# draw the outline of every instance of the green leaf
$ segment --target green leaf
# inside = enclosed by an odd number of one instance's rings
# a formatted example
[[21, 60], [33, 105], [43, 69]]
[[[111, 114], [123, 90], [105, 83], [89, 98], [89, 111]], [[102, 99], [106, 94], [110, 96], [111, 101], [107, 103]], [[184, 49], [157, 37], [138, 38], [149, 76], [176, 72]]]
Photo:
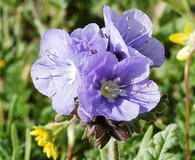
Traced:
[[[178, 143], [179, 141], [177, 133], [178, 133], [178, 128], [176, 124], [172, 124], [168, 126], [166, 126], [168, 127], [164, 130], [154, 135], [152, 139], [148, 140], [148, 139], [151, 135], [151, 128], [149, 128], [145, 135], [143, 141], [141, 142], [145, 144], [144, 145], [142, 144], [139, 150], [138, 154], [134, 160], [141, 160], [139, 159], [146, 160], [168, 160], [166, 159], [173, 160], [180, 160], [181, 158], [179, 153], [177, 152], [176, 154], [174, 150], [179, 148]], [[148, 145], [145, 143], [148, 142]]]
[[154, 127], [151, 125], [147, 130], [142, 140], [138, 153], [138, 155], [140, 155], [143, 149], [147, 148], [147, 146], [152, 136]]
[[25, 140], [26, 138], [25, 145], [25, 160], [30, 160], [31, 146], [31, 137], [29, 128], [27, 128], [26, 132], [26, 136]]
[[3, 160], [8, 160], [9, 159], [10, 160], [11, 159], [9, 153], [7, 152], [7, 148], [4, 148], [4, 147], [0, 145], [0, 160], [5, 159]]
[[12, 155], [12, 160], [16, 160], [19, 159], [19, 143], [17, 131], [15, 124], [13, 123], [11, 127], [11, 134], [12, 146], [13, 150]]
[[18, 97], [17, 95], [14, 95], [12, 99], [11, 105], [10, 105], [8, 117], [7, 124], [6, 133], [7, 135], [10, 134], [11, 126], [14, 115], [14, 110], [16, 106]]

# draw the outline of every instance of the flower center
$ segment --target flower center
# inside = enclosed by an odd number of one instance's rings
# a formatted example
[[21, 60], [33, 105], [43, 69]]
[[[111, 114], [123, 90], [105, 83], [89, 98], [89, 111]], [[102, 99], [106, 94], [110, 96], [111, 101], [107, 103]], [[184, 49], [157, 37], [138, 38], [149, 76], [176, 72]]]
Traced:
[[101, 95], [107, 98], [109, 100], [107, 101], [113, 102], [114, 100], [117, 96], [121, 96], [125, 95], [125, 90], [121, 89], [119, 85], [114, 81], [108, 80], [110, 81], [106, 81], [102, 83], [100, 91]]
[[65, 74], [66, 74], [68, 79], [68, 83], [70, 84], [74, 83], [76, 77], [77, 71], [77, 69], [74, 63], [70, 60], [66, 60], [65, 63], [65, 67], [66, 65], [65, 70]]

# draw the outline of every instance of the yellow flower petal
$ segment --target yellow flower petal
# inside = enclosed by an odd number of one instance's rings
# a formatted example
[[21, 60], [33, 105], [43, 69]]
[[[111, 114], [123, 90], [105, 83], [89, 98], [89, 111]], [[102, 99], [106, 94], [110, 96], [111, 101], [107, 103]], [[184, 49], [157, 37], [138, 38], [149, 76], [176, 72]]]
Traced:
[[53, 145], [52, 150], [52, 156], [54, 160], [57, 160], [58, 155], [57, 148], [57, 147]]
[[193, 24], [190, 23], [186, 24], [184, 30], [185, 34], [189, 35], [192, 31], [192, 25]]
[[48, 135], [47, 131], [42, 128], [38, 127], [34, 127], [34, 130], [30, 132], [31, 135], [36, 136], [47, 136]]
[[48, 143], [44, 146], [43, 151], [43, 153], [45, 153], [49, 159], [51, 157], [55, 160], [57, 160], [58, 155], [57, 148], [53, 143], [54, 142], [46, 142]]
[[32, 127], [35, 129], [29, 133], [33, 136], [35, 136], [35, 141], [37, 141], [38, 146], [42, 146], [42, 147], [46, 145], [48, 136], [48, 134], [47, 130], [44, 129], [40, 127]]
[[182, 48], [177, 54], [177, 57], [176, 55], [177, 60], [182, 61], [183, 61], [187, 60], [190, 54], [188, 47], [186, 47]]
[[184, 45], [186, 45], [187, 40], [189, 39], [189, 35], [188, 35], [184, 33], [178, 33], [170, 35], [169, 40], [177, 44]]

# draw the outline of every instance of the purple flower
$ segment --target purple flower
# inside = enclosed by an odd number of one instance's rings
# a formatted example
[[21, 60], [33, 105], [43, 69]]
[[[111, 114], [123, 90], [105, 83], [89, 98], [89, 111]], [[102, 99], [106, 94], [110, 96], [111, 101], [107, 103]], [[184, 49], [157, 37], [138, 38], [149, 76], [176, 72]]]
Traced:
[[55, 29], [49, 29], [43, 36], [41, 40], [40, 51], [40, 57], [33, 65], [31, 71], [31, 76], [35, 87], [38, 91], [52, 99], [52, 106], [55, 111], [61, 114], [65, 114], [67, 115], [71, 113], [74, 108], [74, 98], [77, 97], [77, 90], [79, 86], [80, 80], [80, 76], [78, 68], [81, 64], [81, 55], [76, 53], [74, 50], [74, 45], [72, 40], [68, 33], [63, 30]]
[[103, 116], [108, 119], [116, 121], [127, 121], [131, 120], [135, 118], [140, 114], [149, 111], [155, 107], [158, 103], [160, 99], [160, 94], [158, 86], [152, 81], [147, 79], [149, 75], [150, 65], [148, 59], [141, 57], [136, 56], [127, 58], [119, 62], [118, 62], [116, 57], [112, 53], [108, 52], [105, 52], [100, 54], [96, 54], [90, 57], [83, 67], [83, 79], [81, 80], [81, 84], [79, 88], [78, 95], [80, 105], [78, 109], [78, 114], [82, 120], [86, 122], [90, 122], [94, 116]]
[[162, 44], [157, 40], [156, 39], [151, 37], [152, 33], [152, 24], [148, 16], [141, 11], [136, 9], [131, 10], [129, 11], [125, 11], [122, 15], [118, 15], [107, 6], [105, 6], [103, 10], [104, 14], [104, 19], [106, 28], [104, 28], [104, 30], [109, 37], [110, 41], [110, 51], [114, 52], [118, 57], [119, 55], [119, 59], [123, 59], [126, 57], [137, 55], [142, 56], [148, 57], [151, 60], [150, 65], [153, 67], [158, 67], [162, 65], [164, 61], [164, 48]]

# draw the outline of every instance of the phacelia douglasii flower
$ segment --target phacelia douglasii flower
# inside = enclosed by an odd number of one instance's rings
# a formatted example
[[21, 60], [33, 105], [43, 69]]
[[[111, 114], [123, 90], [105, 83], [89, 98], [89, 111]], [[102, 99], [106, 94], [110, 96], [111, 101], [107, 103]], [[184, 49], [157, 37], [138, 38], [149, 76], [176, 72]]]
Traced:
[[103, 53], [94, 55], [95, 56], [90, 57], [84, 66], [83, 71], [83, 75], [82, 84], [79, 90], [78, 98], [79, 98], [80, 105], [78, 109], [78, 113], [81, 119], [82, 119], [86, 122], [90, 122], [92, 120], [93, 116], [100, 115], [112, 120], [117, 121], [127, 121], [131, 120], [135, 118], [140, 114], [150, 110], [156, 106], [160, 99], [160, 94], [158, 86], [152, 81], [147, 79], [149, 75], [150, 65], [149, 60], [143, 57], [130, 57], [118, 62], [117, 58], [112, 53], [108, 52]]
[[107, 6], [105, 6], [103, 10], [104, 16], [105, 26], [106, 26], [104, 30], [109, 38], [110, 42], [109, 41], [110, 50], [116, 54], [122, 59], [133, 55], [137, 55], [141, 56], [142, 55], [149, 58], [151, 60], [150, 65], [153, 67], [158, 67], [162, 65], [164, 61], [164, 48], [162, 44], [157, 40], [156, 39], [151, 37], [152, 35], [152, 24], [148, 16], [141, 11], [136, 9], [125, 11], [122, 15], [118, 15]]
[[75, 29], [70, 35], [63, 30], [55, 29], [49, 29], [43, 36], [41, 40], [40, 53], [40, 57], [33, 65], [31, 71], [31, 76], [36, 89], [52, 99], [52, 106], [57, 113], [64, 115], [70, 115], [75, 108], [75, 98], [78, 97], [79, 105], [77, 112], [81, 119], [86, 122], [90, 122], [94, 116], [102, 116], [109, 120], [118, 121], [128, 121], [134, 119], [140, 114], [149, 111], [156, 106], [160, 98], [160, 93], [157, 85], [152, 81], [148, 79], [150, 67], [158, 67], [164, 62], [164, 48], [157, 40], [151, 37], [152, 31], [152, 25], [148, 17], [142, 12], [137, 10], [133, 10], [125, 12], [120, 16], [116, 15], [107, 5], [104, 9], [104, 16], [106, 27], [101, 29], [96, 24], [92, 23], [83, 28]]
[[74, 51], [70, 46], [73, 45], [72, 40], [69, 35], [69, 34], [62, 30], [56, 29], [49, 29], [43, 36], [42, 41], [41, 39], [40, 54], [41, 58], [36, 61], [33, 65], [31, 71], [31, 76], [34, 84], [37, 89], [43, 94], [51, 98], [53, 109], [62, 114], [70, 114], [74, 108], [74, 98], [77, 97], [77, 89], [79, 85], [80, 80], [78, 71], [79, 61], [80, 57], [74, 53]]

